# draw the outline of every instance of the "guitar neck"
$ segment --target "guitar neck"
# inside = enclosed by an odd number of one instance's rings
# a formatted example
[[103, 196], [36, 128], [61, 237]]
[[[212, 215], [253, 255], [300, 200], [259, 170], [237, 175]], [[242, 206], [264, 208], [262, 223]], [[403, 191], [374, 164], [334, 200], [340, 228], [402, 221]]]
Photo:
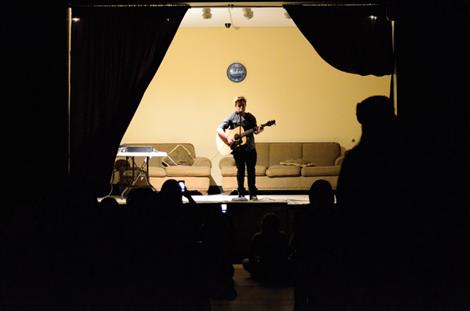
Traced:
[[[244, 131], [241, 135], [241, 137], [243, 137], [251, 134], [255, 132], [256, 129], [257, 131], [258, 127], [257, 127]], [[259, 130], [262, 130], [263, 129], [265, 125], [263, 123], [260, 127], [259, 125]]]

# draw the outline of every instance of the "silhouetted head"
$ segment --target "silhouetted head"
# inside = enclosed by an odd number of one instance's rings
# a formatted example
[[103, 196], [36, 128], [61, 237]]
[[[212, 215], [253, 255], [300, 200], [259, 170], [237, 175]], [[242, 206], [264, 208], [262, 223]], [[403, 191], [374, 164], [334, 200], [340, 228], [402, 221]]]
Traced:
[[381, 126], [385, 123], [391, 123], [395, 118], [394, 109], [392, 101], [386, 96], [378, 96], [372, 96], [365, 99], [361, 102], [357, 104], [356, 109], [356, 116], [358, 121], [362, 126], [369, 127], [374, 127]]
[[357, 104], [356, 111], [357, 120], [361, 125], [362, 132], [359, 145], [364, 146], [364, 144], [369, 144], [382, 145], [387, 142], [388, 139], [397, 134], [397, 125], [392, 102], [387, 96], [371, 96]]
[[112, 197], [109, 196], [104, 198], [100, 201], [100, 207], [107, 208], [114, 208], [119, 206], [119, 205], [116, 199]]
[[323, 179], [319, 179], [314, 182], [311, 186], [309, 193], [309, 198], [310, 204], [316, 206], [321, 207], [330, 206], [334, 204], [334, 192], [331, 185], [328, 181]]
[[154, 203], [155, 196], [156, 194], [155, 192], [152, 188], [148, 187], [141, 187], [137, 188], [134, 188], [130, 190], [126, 200], [127, 205], [133, 207], [144, 207], [150, 205]]
[[281, 229], [281, 225], [279, 217], [274, 213], [267, 213], [263, 216], [262, 223], [262, 232], [265, 233], [272, 233], [279, 232]]
[[160, 199], [166, 202], [172, 202], [181, 203], [182, 201], [182, 194], [180, 186], [177, 181], [178, 180], [172, 179], [167, 179], [163, 184], [160, 191]]
[[115, 162], [114, 166], [117, 171], [122, 172], [127, 171], [125, 170], [131, 169], [131, 165], [130, 164], [127, 160], [123, 159], [119, 159]]

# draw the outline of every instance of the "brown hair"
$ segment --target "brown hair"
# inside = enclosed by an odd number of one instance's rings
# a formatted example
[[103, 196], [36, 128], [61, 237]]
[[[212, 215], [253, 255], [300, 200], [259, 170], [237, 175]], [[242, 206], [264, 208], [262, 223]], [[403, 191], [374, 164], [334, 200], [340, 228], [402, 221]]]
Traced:
[[236, 106], [238, 102], [242, 102], [243, 101], [246, 105], [246, 98], [243, 96], [239, 96], [235, 98], [234, 103]]

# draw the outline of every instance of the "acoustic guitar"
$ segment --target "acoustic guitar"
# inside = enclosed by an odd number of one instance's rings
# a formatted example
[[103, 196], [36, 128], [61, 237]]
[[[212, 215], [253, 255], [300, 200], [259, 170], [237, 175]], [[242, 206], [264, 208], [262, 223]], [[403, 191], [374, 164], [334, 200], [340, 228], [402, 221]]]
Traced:
[[[233, 138], [233, 143], [229, 145], [222, 140], [218, 134], [216, 134], [216, 143], [218, 151], [223, 155], [227, 155], [231, 153], [235, 149], [240, 146], [246, 144], [247, 140], [246, 136], [250, 135], [258, 129], [254, 128], [246, 131], [240, 126], [233, 129], [226, 129], [225, 132], [229, 138]], [[271, 120], [257, 127], [261, 130], [265, 127], [275, 125], [277, 121]]]

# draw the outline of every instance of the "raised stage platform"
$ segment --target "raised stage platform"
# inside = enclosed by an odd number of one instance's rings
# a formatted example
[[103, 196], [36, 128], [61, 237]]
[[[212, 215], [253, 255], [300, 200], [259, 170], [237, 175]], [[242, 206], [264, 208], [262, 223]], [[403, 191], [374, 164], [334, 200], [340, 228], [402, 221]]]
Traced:
[[[302, 205], [309, 204], [308, 195], [304, 194], [280, 194], [262, 195], [258, 195], [258, 201], [234, 201], [232, 200], [238, 196], [234, 195], [214, 194], [212, 195], [192, 195], [193, 199], [199, 204], [223, 204], [221, 203], [230, 204], [257, 204], [292, 205]], [[126, 200], [116, 195], [115, 197], [119, 204], [125, 204]], [[186, 198], [182, 199], [188, 202]]]

